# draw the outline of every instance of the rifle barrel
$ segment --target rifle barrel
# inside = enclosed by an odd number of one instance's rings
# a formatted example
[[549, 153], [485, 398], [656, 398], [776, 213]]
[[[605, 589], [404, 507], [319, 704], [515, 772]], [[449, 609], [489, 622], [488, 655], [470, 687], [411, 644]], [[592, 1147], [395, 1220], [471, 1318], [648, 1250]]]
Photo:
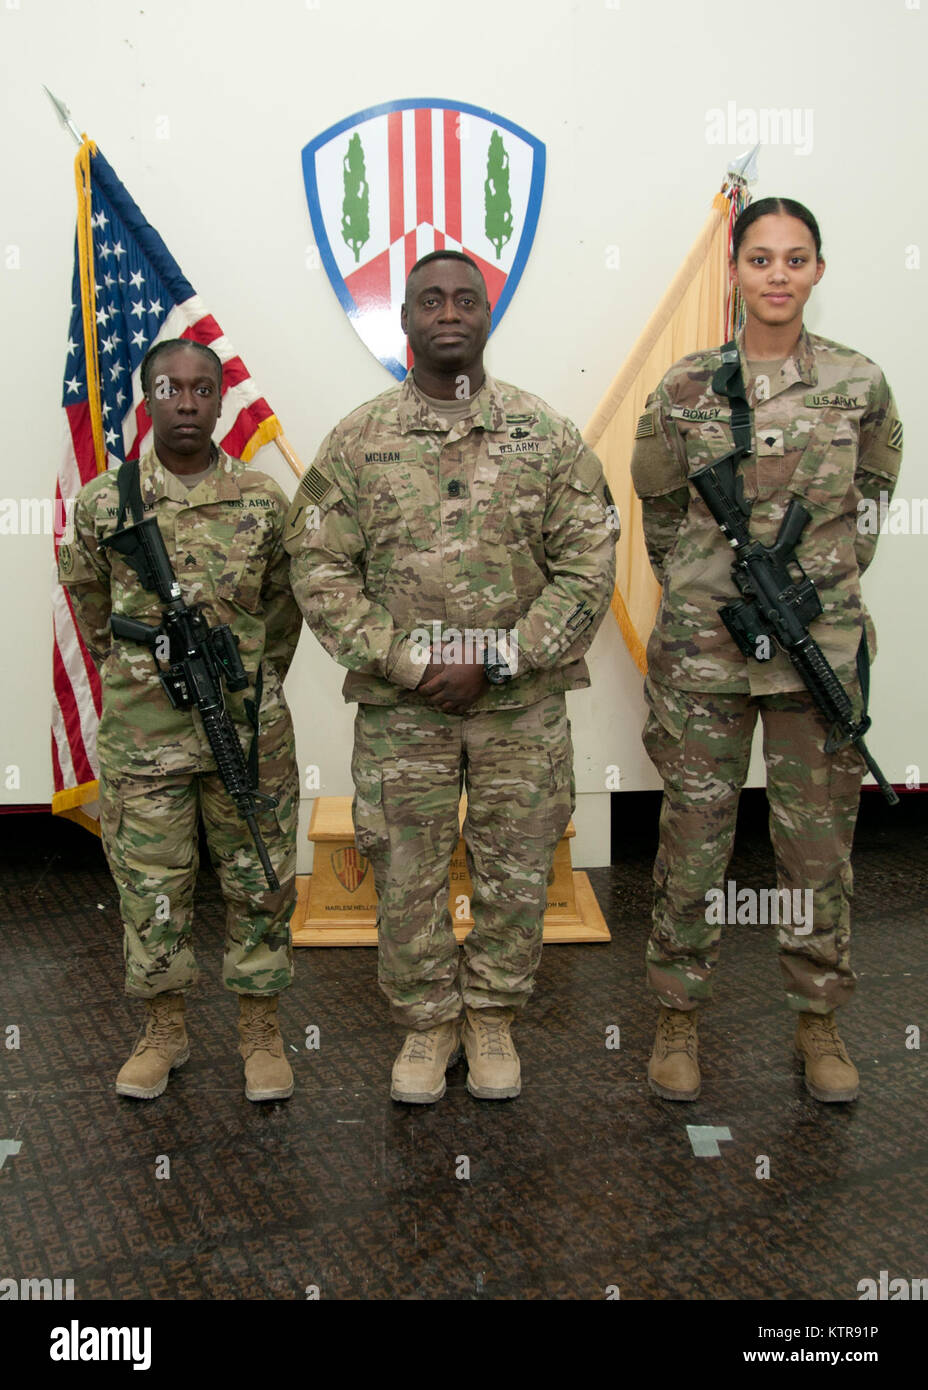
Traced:
[[245, 813], [244, 818], [251, 834], [270, 889], [277, 892], [280, 887], [280, 882], [271, 864], [265, 844], [253, 813]]

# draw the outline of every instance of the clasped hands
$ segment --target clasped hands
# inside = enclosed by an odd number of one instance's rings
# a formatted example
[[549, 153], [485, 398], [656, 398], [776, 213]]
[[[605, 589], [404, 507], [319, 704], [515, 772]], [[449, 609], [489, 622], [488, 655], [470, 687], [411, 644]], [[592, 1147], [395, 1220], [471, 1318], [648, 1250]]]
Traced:
[[[485, 674], [482, 655], [475, 658], [474, 653], [468, 653], [468, 658], [451, 663], [441, 659], [441, 648], [433, 648], [433, 660], [429, 662], [417, 688], [429, 705], [448, 714], [463, 715], [470, 707], [490, 686]], [[440, 658], [435, 660], [436, 653]]]

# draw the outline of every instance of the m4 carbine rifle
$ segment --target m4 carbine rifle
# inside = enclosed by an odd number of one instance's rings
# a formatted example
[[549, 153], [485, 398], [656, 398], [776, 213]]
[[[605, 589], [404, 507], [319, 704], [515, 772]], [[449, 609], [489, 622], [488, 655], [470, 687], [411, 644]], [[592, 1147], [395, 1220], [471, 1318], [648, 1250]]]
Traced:
[[[119, 552], [138, 575], [143, 588], [157, 593], [164, 607], [161, 626], [156, 627], [113, 613], [109, 624], [115, 637], [144, 644], [153, 652], [162, 686], [174, 708], [198, 710], [222, 781], [251, 832], [269, 888], [276, 892], [280, 887], [255, 818], [259, 808], [277, 806], [277, 799], [254, 790], [238, 734], [224, 704], [222, 680], [230, 692], [245, 689], [249, 682], [238, 651], [238, 641], [227, 624], [209, 627], [198, 605], [185, 604], [155, 516], [151, 516], [118, 530], [101, 543]], [[163, 659], [169, 664], [165, 671], [160, 664]]]
[[[732, 576], [742, 598], [720, 608], [720, 616], [743, 654], [761, 661], [773, 658], [775, 644], [786, 653], [831, 729], [824, 747], [829, 755], [853, 743], [891, 806], [898, 803], [898, 797], [863, 742], [872, 721], [868, 715], [855, 719], [851, 700], [817, 643], [808, 633], [808, 625], [824, 611], [817, 591], [795, 558], [795, 547], [811, 515], [796, 496], [791, 499], [774, 545], [766, 546], [752, 538], [746, 522], [751, 510], [743, 498], [743, 479], [734, 470], [743, 451], [739, 449], [689, 476], [734, 551]], [[791, 564], [798, 572], [798, 579], [789, 572]]]

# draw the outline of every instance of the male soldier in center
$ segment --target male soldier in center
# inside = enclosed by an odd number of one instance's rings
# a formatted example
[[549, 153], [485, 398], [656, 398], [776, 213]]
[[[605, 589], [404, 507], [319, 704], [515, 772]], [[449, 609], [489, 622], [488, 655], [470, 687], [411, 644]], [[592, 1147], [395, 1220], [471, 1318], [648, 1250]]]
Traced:
[[[343, 695], [358, 704], [353, 762], [356, 847], [372, 862], [379, 903], [379, 981], [408, 1036], [393, 1068], [391, 1096], [402, 1102], [438, 1101], [463, 1036], [473, 1096], [503, 1100], [521, 1092], [520, 1066], [509, 1025], [530, 994], [541, 951], [547, 883], [554, 852], [573, 808], [571, 743], [564, 692], [590, 683], [583, 657], [611, 599], [617, 526], [599, 463], [573, 426], [537, 398], [487, 376], [482, 362], [491, 322], [486, 286], [475, 262], [460, 253], [440, 250], [420, 259], [408, 277], [401, 321], [415, 360], [405, 382], [356, 410], [330, 432], [296, 494], [285, 533], [294, 591], [308, 623], [326, 650], [349, 670]], [[458, 807], [462, 785], [469, 795], [464, 826], [475, 926], [459, 954], [448, 909], [448, 867], [459, 836]]]

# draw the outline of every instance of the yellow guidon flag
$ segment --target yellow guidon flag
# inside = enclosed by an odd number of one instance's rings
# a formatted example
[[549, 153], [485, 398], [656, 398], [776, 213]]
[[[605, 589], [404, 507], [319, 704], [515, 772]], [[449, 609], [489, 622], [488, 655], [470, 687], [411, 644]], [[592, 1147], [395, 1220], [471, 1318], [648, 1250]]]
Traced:
[[636, 428], [647, 398], [673, 363], [688, 353], [717, 346], [729, 339], [740, 324], [740, 299], [730, 295], [728, 264], [732, 223], [749, 201], [747, 181], [754, 178], [755, 150], [730, 166], [721, 190], [713, 199], [710, 215], [693, 246], [583, 432], [586, 441], [598, 454], [623, 524], [616, 554], [617, 570], [612, 610], [630, 652], [642, 674], [647, 670], [645, 646], [656, 617], [661, 592], [648, 560], [641, 520], [641, 506], [631, 481], [630, 462]]

